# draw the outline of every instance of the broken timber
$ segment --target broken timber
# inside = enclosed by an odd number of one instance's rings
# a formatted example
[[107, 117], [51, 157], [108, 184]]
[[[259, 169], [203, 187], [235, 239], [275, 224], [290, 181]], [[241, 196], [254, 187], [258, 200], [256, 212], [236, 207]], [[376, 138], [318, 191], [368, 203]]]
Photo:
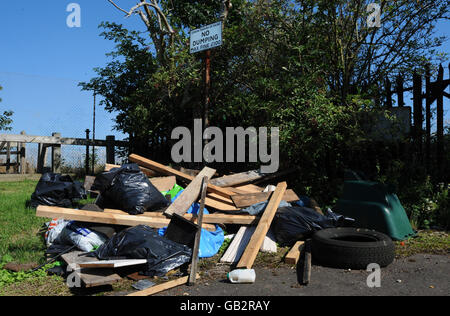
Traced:
[[[129, 161], [136, 163], [141, 166], [155, 171], [165, 175], [174, 176], [178, 177], [189, 182], [194, 180], [194, 177], [172, 168], [134, 154], [129, 156]], [[235, 193], [227, 189], [223, 188], [210, 184], [208, 187], [208, 192], [215, 193], [228, 198]]]
[[[190, 277], [186, 276], [178, 279], [161, 284], [157, 285], [141, 291], [132, 293], [126, 296], [148, 296], [167, 290], [187, 283], [189, 278]], [[197, 275], [197, 279], [201, 278], [199, 277], [201, 276]]]
[[70, 287], [74, 287], [81, 286], [81, 284], [77, 284], [78, 281], [82, 281], [86, 288], [107, 285], [120, 281], [122, 278], [111, 269], [82, 268], [80, 265], [84, 262], [91, 262], [96, 260], [95, 258], [91, 258], [80, 256], [79, 255], [83, 252], [77, 251], [68, 253], [61, 256], [62, 259], [67, 263], [68, 267], [68, 272], [72, 273], [68, 277], [67, 282]]
[[215, 174], [216, 170], [206, 167], [192, 180], [192, 181], [182, 193], [178, 197], [163, 213], [170, 216], [174, 214], [184, 215], [191, 205], [196, 202], [199, 196], [201, 189], [203, 179], [206, 177], [208, 180]]
[[276, 189], [271, 198], [258, 224], [256, 229], [239, 262], [236, 268], [244, 268], [251, 269], [258, 253], [260, 249], [265, 237], [270, 228], [273, 219], [285, 192], [287, 188], [287, 182], [282, 182], [277, 185]]
[[297, 264], [300, 257], [301, 251], [304, 245], [304, 241], [298, 241], [292, 248], [288, 253], [285, 258], [284, 262], [287, 264], [289, 264], [293, 265]]

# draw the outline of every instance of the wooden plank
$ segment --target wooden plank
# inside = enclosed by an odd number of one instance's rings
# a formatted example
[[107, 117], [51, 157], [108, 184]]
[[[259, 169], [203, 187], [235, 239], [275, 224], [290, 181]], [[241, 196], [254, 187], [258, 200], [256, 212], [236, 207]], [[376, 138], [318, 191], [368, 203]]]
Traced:
[[36, 216], [47, 218], [57, 218], [69, 220], [74, 220], [84, 222], [107, 224], [130, 226], [145, 225], [155, 228], [161, 228], [165, 227], [169, 224], [170, 220], [166, 218], [151, 217], [147, 217], [131, 215], [114, 214], [103, 212], [98, 212], [78, 210], [68, 209], [55, 207], [43, 206], [42, 205], [37, 207]]
[[116, 168], [120, 168], [122, 166], [118, 165], [110, 164], [105, 164], [105, 168], [104, 171], [107, 172], [111, 170], [112, 169]]
[[[175, 176], [188, 181], [193, 181], [194, 177], [172, 168], [161, 164], [146, 158], [133, 154], [129, 156], [129, 160], [142, 166], [166, 175]], [[208, 188], [208, 192], [215, 193], [225, 197], [229, 197], [234, 194], [232, 191], [209, 184]]]
[[287, 182], [283, 182], [278, 184], [276, 189], [269, 202], [247, 247], [239, 262], [237, 266], [239, 268], [246, 268], [251, 269], [261, 246], [268, 231], [280, 203], [286, 190], [287, 186]]
[[187, 187], [178, 197], [164, 212], [165, 214], [170, 216], [174, 214], [184, 215], [191, 205], [198, 199], [201, 189], [202, 182], [204, 177], [209, 179], [215, 174], [216, 170], [206, 167], [200, 172], [200, 173]]
[[[105, 210], [105, 212], [84, 211], [64, 208], [45, 206], [38, 206], [36, 213], [36, 216], [46, 218], [58, 218], [86, 222], [118, 225], [129, 226], [146, 225], [155, 228], [160, 228], [167, 227], [170, 221], [167, 217], [160, 213], [146, 213], [142, 215], [131, 215], [119, 210]], [[205, 214], [203, 217], [203, 228], [207, 229], [210, 227], [204, 224], [226, 224], [249, 225], [255, 225], [259, 222], [259, 217], [248, 215], [209, 214]], [[196, 216], [192, 214], [185, 214], [184, 217], [189, 220], [195, 220]]]
[[122, 278], [111, 269], [102, 269], [82, 268], [78, 265], [84, 262], [91, 262], [96, 260], [96, 258], [78, 256], [83, 252], [77, 251], [62, 255], [61, 257], [68, 265], [68, 272], [72, 275], [69, 275], [68, 280], [71, 279], [72, 282], [77, 281], [71, 278], [77, 278], [83, 282], [87, 288], [112, 284], [121, 280]]
[[114, 260], [98, 261], [100, 260], [80, 263], [78, 265], [82, 268], [118, 268], [132, 266], [146, 264], [148, 261], [145, 259], [128, 259], [124, 260]]
[[205, 202], [208, 207], [208, 208], [212, 208], [216, 210], [223, 211], [238, 211], [241, 209], [236, 207], [231, 199], [222, 197], [222, 196], [212, 193], [211, 193], [207, 195], [206, 200]]
[[[153, 218], [166, 219], [167, 221], [167, 226], [170, 222], [170, 218], [169, 220], [164, 214], [155, 212], [148, 212], [146, 213], [134, 216], [148, 217]], [[123, 211], [119, 210], [109, 209], [105, 209], [104, 212], [106, 213], [124, 215], [129, 215], [129, 214]], [[204, 222], [202, 224], [202, 228], [203, 228], [209, 231], [214, 232], [217, 230], [215, 225], [213, 224], [208, 224]], [[184, 217], [188, 220], [192, 221], [192, 222], [197, 224], [197, 216], [190, 214], [185, 214]]]
[[[205, 223], [218, 224], [225, 224], [248, 225], [255, 225], [259, 222], [259, 217], [250, 215], [233, 215], [218, 213], [212, 214], [203, 214], [203, 228], [205, 228]], [[169, 223], [170, 221], [163, 213], [153, 212], [147, 212], [140, 215], [135, 215], [133, 216], [141, 217], [162, 218], [167, 219]], [[103, 211], [106, 213], [114, 214], [129, 215], [125, 212], [120, 210], [106, 209]], [[190, 214], [183, 214], [184, 218], [193, 222], [197, 223], [196, 219], [196, 215]]]
[[151, 178], [149, 179], [152, 184], [161, 192], [169, 191], [175, 186], [176, 182], [176, 177], [174, 176], [170, 176], [168, 177], [163, 177]]
[[249, 185], [237, 186], [233, 188], [239, 190], [244, 191], [247, 193], [256, 193], [263, 192], [264, 188], [258, 186], [253, 184], [247, 184]]
[[[126, 296], [150, 296], [157, 293], [176, 287], [187, 283], [190, 277], [186, 276], [175, 280], [151, 287], [142, 291], [135, 292], [128, 295]], [[201, 276], [197, 275], [197, 279], [201, 278], [199, 277]]]
[[197, 231], [194, 243], [192, 258], [191, 266], [191, 270], [189, 276], [189, 285], [194, 285], [196, 280], [197, 272], [198, 268], [199, 252], [199, 248], [202, 229], [201, 227], [203, 222], [203, 219], [207, 189], [209, 178], [205, 176], [203, 179], [202, 184], [201, 195], [200, 206], [198, 214], [198, 223], [199, 227]]
[[[262, 192], [258, 193], [254, 193], [241, 195], [233, 195], [231, 198], [235, 205], [239, 208], [243, 208], [248, 207], [257, 203], [264, 202], [268, 200], [272, 196], [273, 192]], [[282, 200], [287, 202], [291, 202], [298, 201], [299, 198], [294, 191], [289, 189], [285, 193]]]
[[220, 187], [231, 187], [233, 186], [240, 185], [252, 182], [262, 178], [266, 175], [257, 170], [252, 170], [250, 171], [244, 172], [231, 175], [224, 176], [220, 178], [216, 178], [211, 180], [211, 184], [213, 184]]
[[300, 257], [301, 251], [302, 247], [303, 249], [304, 241], [298, 241], [291, 249], [285, 257], [284, 262], [287, 264], [296, 265]]

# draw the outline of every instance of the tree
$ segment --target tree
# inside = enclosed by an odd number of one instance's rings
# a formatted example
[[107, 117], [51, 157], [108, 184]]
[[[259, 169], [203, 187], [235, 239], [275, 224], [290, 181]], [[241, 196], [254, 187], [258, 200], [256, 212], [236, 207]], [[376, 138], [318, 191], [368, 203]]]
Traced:
[[[136, 152], [170, 162], [171, 132], [177, 126], [190, 127], [194, 118], [208, 116], [212, 126], [223, 128], [230, 126], [281, 127], [280, 152], [282, 167], [303, 166], [297, 177], [298, 184], [308, 193], [307, 187], [327, 191], [346, 167], [359, 166], [363, 169], [378, 170], [378, 158], [388, 151], [370, 140], [362, 127], [361, 113], [383, 111], [382, 102], [374, 102], [378, 97], [386, 76], [394, 76], [433, 61], [443, 38], [434, 38], [433, 32], [439, 19], [448, 19], [449, 11], [448, 1], [381, 1], [381, 28], [370, 28], [367, 23], [369, 1], [357, 0], [267, 0], [197, 1], [141, 0], [140, 5], [126, 10], [111, 2], [128, 16], [135, 14], [141, 17], [148, 31], [142, 34], [127, 30], [115, 23], [103, 23], [104, 37], [117, 43], [116, 50], [110, 55], [114, 59], [105, 67], [97, 70], [98, 76], [87, 83], [81, 83], [82, 89], [93, 90], [104, 97], [103, 105], [110, 111], [117, 111], [116, 128], [129, 134]], [[212, 51], [212, 87], [210, 92], [211, 104], [207, 112], [201, 113], [203, 101], [202, 76], [203, 71], [202, 54], [189, 55], [188, 30], [222, 19], [226, 19], [223, 46]], [[250, 164], [232, 165], [236, 170], [257, 167]]]
[[[4, 130], [6, 131], [11, 130], [10, 124], [12, 123], [12, 119], [11, 118], [13, 114], [13, 112], [11, 111], [3, 111], [3, 115], [0, 111], [0, 131]], [[0, 90], [1, 92], [2, 88], [0, 85]], [[2, 101], [0, 97], [0, 102]]]

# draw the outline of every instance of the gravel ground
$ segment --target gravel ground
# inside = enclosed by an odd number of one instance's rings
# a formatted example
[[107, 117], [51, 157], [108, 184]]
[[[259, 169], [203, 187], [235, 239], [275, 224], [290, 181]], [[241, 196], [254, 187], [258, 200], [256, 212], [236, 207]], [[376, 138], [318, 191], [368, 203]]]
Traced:
[[372, 296], [446, 296], [450, 295], [450, 255], [415, 255], [408, 258], [395, 260], [393, 264], [381, 270], [381, 288], [369, 288], [366, 283], [371, 272], [363, 271], [353, 271], [334, 269], [317, 266], [313, 266], [312, 270], [311, 283], [307, 286], [298, 285], [296, 268], [280, 267], [276, 269], [256, 268], [256, 282], [252, 284], [231, 284], [225, 280], [228, 266], [218, 266], [208, 271], [207, 275], [193, 287], [183, 286], [158, 294], [166, 296], [271, 296], [351, 296], [355, 295]]

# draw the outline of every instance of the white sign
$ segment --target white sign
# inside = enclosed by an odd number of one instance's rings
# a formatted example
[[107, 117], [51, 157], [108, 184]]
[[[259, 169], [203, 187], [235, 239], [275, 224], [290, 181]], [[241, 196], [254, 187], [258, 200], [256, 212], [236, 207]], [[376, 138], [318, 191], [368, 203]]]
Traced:
[[218, 23], [211, 24], [195, 30], [192, 30], [190, 36], [190, 53], [196, 53], [202, 51], [211, 49], [222, 45], [222, 22], [216, 22]]

